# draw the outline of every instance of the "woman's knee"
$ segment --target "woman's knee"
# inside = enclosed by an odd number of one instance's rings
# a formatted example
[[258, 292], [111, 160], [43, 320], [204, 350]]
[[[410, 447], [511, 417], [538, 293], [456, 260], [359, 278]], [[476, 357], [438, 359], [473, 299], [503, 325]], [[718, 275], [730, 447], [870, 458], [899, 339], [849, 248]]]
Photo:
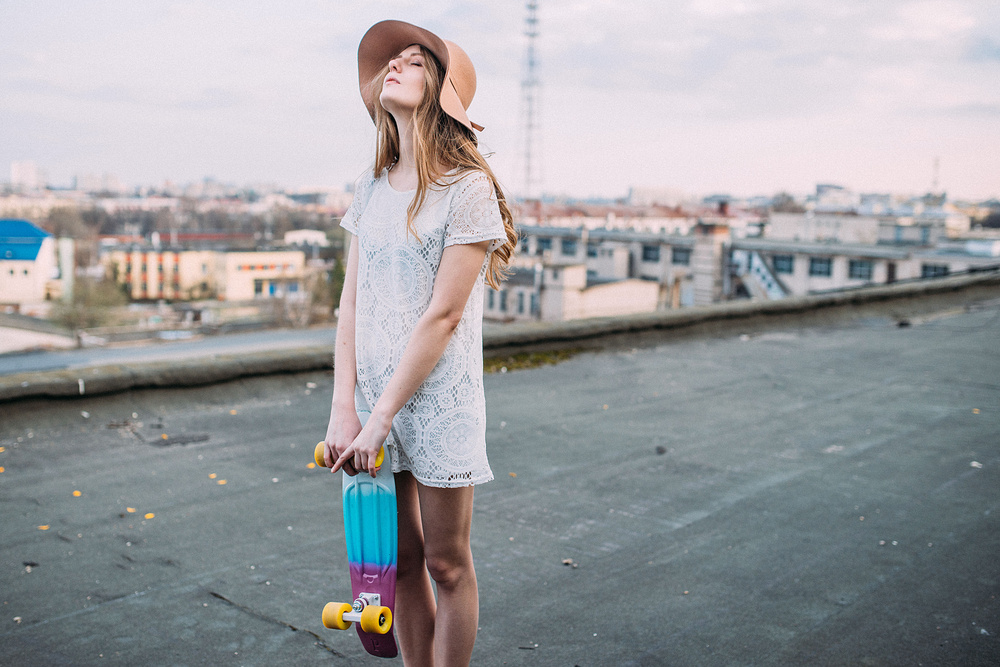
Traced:
[[426, 567], [432, 579], [440, 586], [449, 587], [457, 584], [470, 575], [474, 576], [474, 572], [472, 558], [470, 553], [455, 553], [449, 554], [426, 555]]

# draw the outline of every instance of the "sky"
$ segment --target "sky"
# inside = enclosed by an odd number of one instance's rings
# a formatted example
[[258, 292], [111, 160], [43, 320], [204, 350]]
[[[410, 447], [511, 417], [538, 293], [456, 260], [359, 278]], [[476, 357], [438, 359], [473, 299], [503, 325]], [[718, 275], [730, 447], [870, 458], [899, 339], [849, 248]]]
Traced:
[[[995, 0], [539, 0], [537, 165], [539, 190], [556, 196], [621, 197], [633, 187], [669, 190], [697, 196], [718, 193], [741, 196], [812, 192], [817, 183], [836, 183], [857, 191], [921, 194], [932, 189], [937, 159], [939, 188], [958, 198], [982, 199], [1000, 196], [1000, 13]], [[358, 93], [356, 55], [359, 38], [376, 21], [391, 17], [415, 23], [463, 46], [476, 66], [479, 86], [468, 115], [486, 128], [479, 139], [503, 185], [517, 196], [524, 190], [523, 78], [526, 46], [524, 1], [221, 0], [0, 0], [0, 181], [13, 161], [34, 160], [56, 185], [68, 185], [74, 175], [112, 173], [128, 184], [188, 183], [207, 177], [235, 184], [274, 183], [289, 187], [340, 187], [353, 181], [373, 159], [374, 130]]]

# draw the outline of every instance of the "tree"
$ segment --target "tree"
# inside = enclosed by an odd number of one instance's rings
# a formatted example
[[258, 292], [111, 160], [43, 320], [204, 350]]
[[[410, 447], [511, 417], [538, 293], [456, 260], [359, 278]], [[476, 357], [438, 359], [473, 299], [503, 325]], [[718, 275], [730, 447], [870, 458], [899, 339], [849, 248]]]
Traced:
[[789, 194], [785, 192], [781, 192], [774, 196], [770, 210], [777, 212], [796, 213], [803, 213], [806, 209], [800, 204]]
[[309, 282], [307, 286], [311, 294], [310, 302], [311, 302], [312, 321], [318, 321], [317, 318], [324, 319], [331, 319], [330, 316], [338, 306], [344, 282], [344, 268], [341, 262], [335, 260], [331, 270], [317, 273]]
[[67, 237], [77, 239], [82, 239], [91, 235], [78, 208], [62, 207], [51, 209], [43, 226], [54, 236], [58, 238]]
[[50, 319], [69, 328], [74, 330], [106, 325], [112, 320], [113, 310], [128, 303], [128, 299], [122, 288], [112, 280], [95, 280], [91, 278], [77, 277], [74, 286], [72, 303], [59, 303], [54, 306]]

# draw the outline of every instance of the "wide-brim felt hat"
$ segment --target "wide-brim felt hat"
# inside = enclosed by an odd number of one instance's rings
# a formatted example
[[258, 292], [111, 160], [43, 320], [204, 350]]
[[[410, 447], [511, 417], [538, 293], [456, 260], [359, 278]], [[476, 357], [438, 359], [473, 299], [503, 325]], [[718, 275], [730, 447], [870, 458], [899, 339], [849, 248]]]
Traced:
[[476, 74], [470, 58], [458, 45], [443, 39], [423, 28], [399, 20], [385, 20], [373, 25], [362, 38], [358, 50], [359, 85], [362, 97], [373, 121], [383, 82], [373, 80], [387, 63], [409, 46], [417, 44], [427, 48], [439, 61], [445, 72], [442, 83], [439, 101], [444, 112], [471, 130], [483, 131], [484, 127], [470, 121], [467, 111], [476, 91]]

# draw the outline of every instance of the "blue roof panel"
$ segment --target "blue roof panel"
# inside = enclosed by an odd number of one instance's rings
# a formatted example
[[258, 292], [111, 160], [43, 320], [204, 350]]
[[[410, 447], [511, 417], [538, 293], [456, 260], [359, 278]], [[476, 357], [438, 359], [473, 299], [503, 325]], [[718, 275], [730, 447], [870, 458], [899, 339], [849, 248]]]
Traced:
[[0, 260], [27, 260], [32, 261], [36, 259], [42, 242], [51, 235], [30, 222], [22, 219], [0, 219]]

